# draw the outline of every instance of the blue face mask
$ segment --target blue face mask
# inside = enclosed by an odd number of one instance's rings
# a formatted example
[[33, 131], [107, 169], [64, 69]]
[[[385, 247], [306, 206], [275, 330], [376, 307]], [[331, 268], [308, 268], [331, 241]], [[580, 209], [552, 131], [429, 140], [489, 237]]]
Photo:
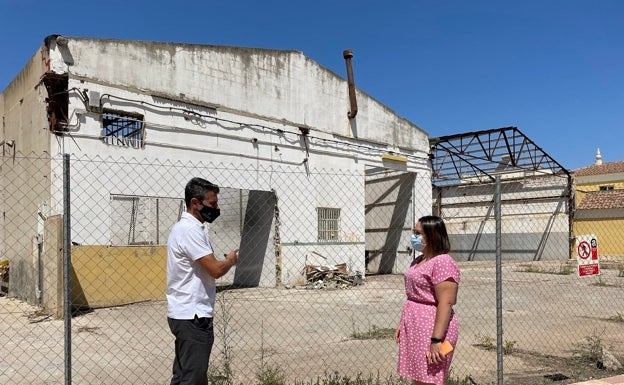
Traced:
[[426, 245], [422, 241], [422, 235], [416, 235], [414, 233], [411, 237], [410, 241], [411, 241], [412, 248], [418, 252], [422, 252]]

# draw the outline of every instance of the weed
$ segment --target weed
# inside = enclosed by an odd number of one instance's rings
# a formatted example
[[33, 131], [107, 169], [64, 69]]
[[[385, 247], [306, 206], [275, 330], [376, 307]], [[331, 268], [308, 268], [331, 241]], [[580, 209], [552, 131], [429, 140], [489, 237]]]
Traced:
[[78, 333], [85, 332], [96, 334], [100, 335], [101, 334], [99, 330], [101, 328], [99, 327], [92, 327], [86, 326], [82, 326], [77, 329]]
[[617, 312], [616, 314], [610, 317], [609, 316], [609, 320], [617, 322], [624, 322], [624, 314]]
[[463, 379], [459, 378], [455, 378], [453, 375], [453, 368], [451, 367], [448, 374], [447, 378], [445, 382], [445, 385], [470, 385], [474, 384], [474, 380], [472, 380], [471, 376], [465, 376]]
[[567, 263], [561, 263], [558, 270], [546, 269], [536, 265], [531, 264], [527, 265], [522, 265], [520, 272], [537, 273], [545, 274], [568, 275], [575, 273], [575, 267]]
[[525, 269], [519, 271], [522, 271], [520, 272], [537, 273], [544, 273], [545, 271], [540, 267], [535, 265], [529, 264], [530, 265], [525, 265], [521, 266]]
[[462, 379], [451, 377], [450, 374], [445, 383], [445, 385], [472, 385], [471, 378], [470, 376], [467, 376]]
[[230, 308], [226, 296], [226, 291], [222, 291], [217, 297], [217, 302], [221, 311], [221, 322], [217, 326], [217, 330], [221, 338], [222, 347], [221, 354], [222, 361], [221, 366], [210, 366], [208, 373], [208, 377], [210, 385], [233, 385], [233, 374], [231, 366], [232, 360], [230, 342], [229, 344], [230, 335], [230, 331], [229, 327], [232, 316], [230, 312]]
[[569, 275], [575, 272], [575, 267], [571, 265], [566, 263], [562, 263], [560, 266], [558, 274], [561, 275]]
[[231, 373], [227, 373], [222, 367], [218, 367], [210, 366], [208, 372], [208, 379], [209, 384], [214, 385], [232, 385], [233, 383]]
[[516, 341], [512, 341], [506, 340], [503, 347], [503, 354], [505, 355], [512, 354], [515, 350]]
[[586, 336], [584, 341], [573, 345], [575, 346], [573, 351], [573, 355], [579, 357], [582, 361], [594, 364], [598, 364], [602, 361], [603, 349], [602, 341], [601, 337], [594, 332], [591, 336]]
[[383, 380], [379, 377], [379, 373], [376, 377], [372, 375], [364, 378], [360, 373], [354, 378], [340, 375], [337, 371], [332, 374], [325, 373], [324, 377], [307, 382], [301, 382], [295, 381], [294, 385], [409, 385], [411, 382], [403, 378], [395, 376], [390, 376]]
[[487, 350], [495, 350], [496, 346], [495, 339], [489, 336], [486, 336], [478, 334], [474, 337], [477, 339], [477, 343], [474, 345], [477, 346], [482, 347]]
[[[477, 339], [477, 343], [473, 345], [476, 346], [481, 347], [487, 350], [496, 350], [497, 344], [495, 338], [488, 336], [478, 334], [474, 337]], [[517, 342], [512, 340], [505, 340], [503, 347], [503, 354], [508, 355], [506, 354], [511, 354], [515, 352]]]
[[266, 350], [264, 346], [264, 323], [262, 320], [261, 325], [261, 346], [260, 369], [256, 374], [257, 384], [260, 385], [286, 385], [286, 377], [284, 371], [279, 367], [270, 365], [265, 362], [265, 356]]
[[256, 375], [257, 385], [286, 385], [286, 377], [284, 371], [280, 368], [276, 366], [272, 366], [267, 364], [263, 364], [261, 369]]
[[351, 335], [352, 338], [360, 340], [364, 340], [377, 339], [375, 340], [384, 339], [393, 339], [395, 334], [395, 328], [380, 328], [374, 325], [367, 331], [359, 332], [354, 331]]

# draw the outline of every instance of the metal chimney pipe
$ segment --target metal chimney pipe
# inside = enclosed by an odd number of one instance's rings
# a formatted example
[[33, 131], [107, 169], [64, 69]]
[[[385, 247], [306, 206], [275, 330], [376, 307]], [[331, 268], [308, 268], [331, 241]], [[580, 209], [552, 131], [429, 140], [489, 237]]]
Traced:
[[347, 74], [348, 85], [350, 105], [350, 110], [348, 113], [348, 118], [353, 119], [357, 114], [358, 110], [356, 98], [355, 87], [352, 65], [351, 60], [353, 56], [353, 52], [350, 50], [343, 50], [343, 56], [346, 62]]

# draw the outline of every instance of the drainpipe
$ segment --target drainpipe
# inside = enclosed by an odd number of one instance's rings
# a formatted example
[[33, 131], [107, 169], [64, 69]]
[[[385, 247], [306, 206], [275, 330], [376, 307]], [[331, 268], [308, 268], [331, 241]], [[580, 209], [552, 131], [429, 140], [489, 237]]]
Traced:
[[343, 50], [343, 56], [346, 62], [347, 74], [349, 95], [350, 105], [350, 110], [348, 113], [348, 118], [352, 119], [356, 116], [358, 111], [355, 90], [353, 71], [351, 61], [353, 54], [351, 50]]

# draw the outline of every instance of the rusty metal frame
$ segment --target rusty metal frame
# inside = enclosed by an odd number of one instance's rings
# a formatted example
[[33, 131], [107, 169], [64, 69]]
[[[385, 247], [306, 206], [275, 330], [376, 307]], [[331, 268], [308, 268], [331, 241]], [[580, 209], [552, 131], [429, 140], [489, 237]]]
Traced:
[[[553, 176], [565, 177], [567, 181], [567, 187], [562, 196], [567, 199], [567, 211], [569, 219], [569, 254], [571, 259], [573, 253], [574, 239], [572, 235], [575, 209], [575, 201], [572, 174], [564, 167], [516, 127], [505, 127], [500, 128], [434, 138], [430, 138], [430, 158], [432, 169], [432, 184], [434, 192], [434, 200], [439, 212], [442, 199], [442, 190], [448, 187], [471, 184], [493, 184], [497, 175], [505, 175], [504, 180], [508, 182], [529, 177], [534, 178]], [[548, 196], [543, 199], [554, 199]]]
[[490, 183], [494, 182], [496, 175], [509, 174], [520, 171], [531, 172], [535, 175], [542, 173], [546, 175], [563, 175], [570, 176], [569, 171], [549, 155], [516, 127], [499, 128], [440, 137], [436, 138], [430, 138], [430, 157], [432, 169], [432, 183], [437, 186], [448, 186], [473, 183]]

